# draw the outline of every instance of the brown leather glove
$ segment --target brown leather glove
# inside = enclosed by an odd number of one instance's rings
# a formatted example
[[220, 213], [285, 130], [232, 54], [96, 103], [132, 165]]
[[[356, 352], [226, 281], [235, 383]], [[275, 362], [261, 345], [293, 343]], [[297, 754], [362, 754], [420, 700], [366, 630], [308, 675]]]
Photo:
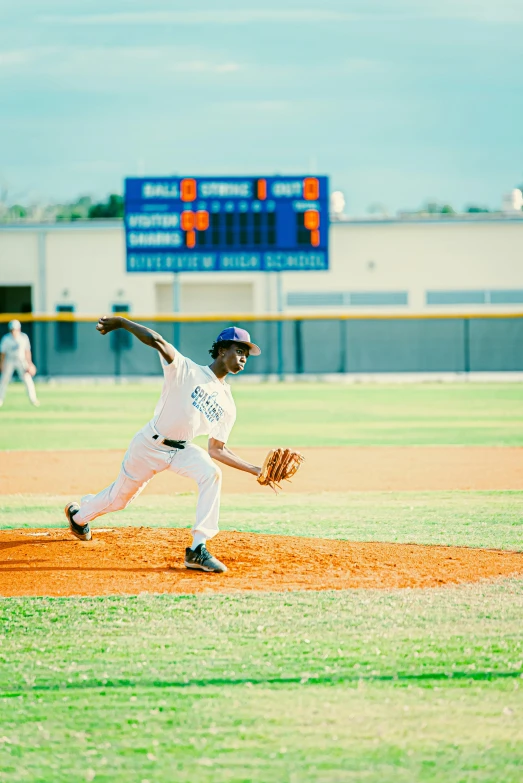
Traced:
[[276, 492], [281, 489], [281, 482], [285, 480], [289, 481], [299, 469], [304, 460], [303, 455], [297, 450], [277, 448], [270, 451], [267, 455], [262, 468], [261, 473], [257, 480], [262, 485], [268, 485]]

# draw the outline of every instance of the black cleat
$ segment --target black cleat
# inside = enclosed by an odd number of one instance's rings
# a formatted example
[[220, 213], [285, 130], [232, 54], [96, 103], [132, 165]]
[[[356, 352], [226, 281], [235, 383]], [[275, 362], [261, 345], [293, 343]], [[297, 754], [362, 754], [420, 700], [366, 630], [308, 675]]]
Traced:
[[184, 567], [210, 572], [223, 573], [227, 571], [227, 567], [216, 558], [207, 550], [206, 546], [202, 543], [193, 550], [190, 548], [186, 548]]
[[64, 510], [69, 526], [70, 530], [75, 537], [83, 541], [88, 541], [92, 539], [89, 523], [82, 525], [79, 524], [74, 521], [74, 515], [78, 512], [80, 507], [77, 503], [71, 502], [66, 505]]

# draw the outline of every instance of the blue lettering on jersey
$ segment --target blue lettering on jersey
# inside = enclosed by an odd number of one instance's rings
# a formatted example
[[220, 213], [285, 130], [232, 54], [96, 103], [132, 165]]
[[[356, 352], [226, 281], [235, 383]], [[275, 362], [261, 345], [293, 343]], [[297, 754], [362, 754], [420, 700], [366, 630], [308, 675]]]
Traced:
[[223, 408], [217, 403], [218, 392], [213, 392], [211, 395], [199, 386], [197, 386], [193, 391], [191, 396], [193, 400], [192, 405], [198, 410], [203, 413], [206, 418], [211, 424], [219, 421], [225, 413]]

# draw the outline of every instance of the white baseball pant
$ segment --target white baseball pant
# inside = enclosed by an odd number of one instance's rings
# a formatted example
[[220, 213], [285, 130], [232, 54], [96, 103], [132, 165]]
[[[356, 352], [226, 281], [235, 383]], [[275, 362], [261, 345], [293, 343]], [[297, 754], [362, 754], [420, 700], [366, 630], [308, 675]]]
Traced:
[[184, 449], [172, 449], [153, 441], [154, 429], [148, 424], [135, 435], [124, 457], [119, 475], [116, 481], [96, 495], [88, 495], [82, 498], [79, 511], [75, 514], [74, 521], [83, 524], [105, 514], [126, 508], [142, 491], [154, 475], [168, 469], [197, 482], [199, 491], [196, 513], [196, 521], [192, 531], [193, 535], [197, 532], [209, 540], [219, 532], [218, 528], [222, 477], [220, 469], [203, 449], [191, 443], [187, 443]]
[[30, 400], [34, 405], [37, 401], [37, 397], [34, 383], [32, 377], [24, 365], [22, 361], [15, 361], [4, 359], [0, 380], [0, 401], [3, 401], [8, 385], [15, 371], [18, 375], [25, 385], [28, 396]]

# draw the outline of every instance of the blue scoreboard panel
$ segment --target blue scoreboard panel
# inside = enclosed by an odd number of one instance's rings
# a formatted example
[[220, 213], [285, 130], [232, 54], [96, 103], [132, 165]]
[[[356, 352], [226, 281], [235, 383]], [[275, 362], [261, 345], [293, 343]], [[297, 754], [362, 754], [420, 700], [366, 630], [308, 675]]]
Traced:
[[216, 177], [128, 178], [125, 182], [125, 217], [127, 272], [244, 271], [328, 270], [328, 177], [294, 177]]

